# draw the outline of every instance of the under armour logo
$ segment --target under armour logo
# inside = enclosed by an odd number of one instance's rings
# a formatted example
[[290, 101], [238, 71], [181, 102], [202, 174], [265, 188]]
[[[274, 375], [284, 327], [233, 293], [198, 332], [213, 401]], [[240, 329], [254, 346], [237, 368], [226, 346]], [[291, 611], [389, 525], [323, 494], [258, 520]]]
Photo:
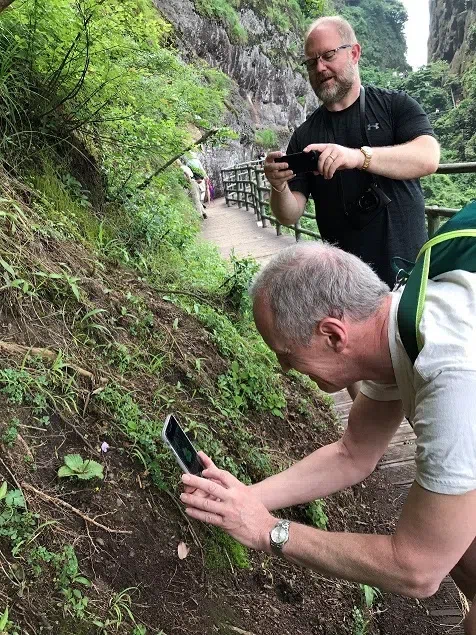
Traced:
[[379, 123], [378, 122], [373, 124], [368, 124], [367, 126], [367, 130], [369, 131], [373, 129], [378, 130], [380, 129]]

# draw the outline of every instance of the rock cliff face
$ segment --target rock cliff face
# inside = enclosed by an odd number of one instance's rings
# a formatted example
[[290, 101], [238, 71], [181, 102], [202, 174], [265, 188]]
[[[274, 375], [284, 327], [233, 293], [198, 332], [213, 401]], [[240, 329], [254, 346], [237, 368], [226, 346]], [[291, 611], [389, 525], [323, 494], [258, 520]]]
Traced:
[[281, 147], [285, 147], [292, 130], [300, 124], [317, 105], [317, 100], [304, 75], [294, 70], [295, 62], [287, 63], [281, 54], [279, 64], [274, 61], [279, 56], [279, 52], [293, 47], [297, 51], [301, 51], [302, 43], [293, 33], [280, 34], [269, 23], [249, 9], [244, 9], [240, 15], [240, 22], [248, 34], [247, 44], [233, 44], [223, 26], [198, 14], [191, 0], [154, 0], [159, 11], [175, 28], [177, 46], [183, 53], [184, 58], [190, 60], [198, 57], [227, 74], [234, 81], [234, 88], [228, 104], [227, 125], [240, 132], [240, 142], [220, 153], [220, 166], [210, 165], [208, 152], [203, 158], [210, 172], [217, 174], [218, 168], [256, 157], [256, 150], [253, 145], [254, 130], [270, 128], [277, 132]]
[[476, 20], [476, 0], [430, 0], [430, 34], [428, 44], [429, 61], [445, 60], [451, 64], [452, 70], [459, 74], [464, 70], [468, 63], [474, 59], [476, 50], [476, 32], [475, 28]]

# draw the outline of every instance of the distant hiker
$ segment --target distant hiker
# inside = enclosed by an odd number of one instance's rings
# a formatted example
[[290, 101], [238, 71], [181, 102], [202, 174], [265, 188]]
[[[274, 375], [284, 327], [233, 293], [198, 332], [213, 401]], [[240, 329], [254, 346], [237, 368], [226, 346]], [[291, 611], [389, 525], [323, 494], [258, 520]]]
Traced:
[[207, 217], [201, 199], [201, 193], [199, 185], [194, 177], [194, 175], [190, 167], [180, 160], [179, 159], [178, 164], [184, 174], [189, 185], [189, 192], [194, 206], [201, 218], [206, 219]]
[[200, 193], [200, 199], [204, 208], [206, 202], [209, 202], [209, 195], [206, 178], [200, 174], [194, 173], [193, 177], [195, 181], [198, 185]]
[[[325, 575], [365, 584], [408, 597], [423, 598], [433, 595], [449, 572], [469, 601], [476, 599], [476, 236], [476, 202], [471, 227], [460, 232], [462, 242], [472, 240], [472, 253], [468, 251], [468, 265], [459, 261], [457, 270], [447, 271], [448, 259], [437, 278], [426, 280], [426, 295], [409, 281], [405, 288], [392, 292], [370, 267], [355, 256], [325, 243], [308, 243], [280, 251], [259, 273], [251, 289], [256, 326], [267, 344], [275, 353], [284, 372], [293, 369], [311, 377], [325, 392], [335, 392], [356, 381], [365, 380], [349, 414], [348, 425], [339, 441], [319, 448], [283, 472], [247, 487], [228, 472], [217, 469], [205, 454], [200, 455], [206, 467], [202, 477], [183, 475], [186, 491], [182, 496], [188, 515], [221, 528], [245, 546], [272, 554]], [[411, 420], [416, 436], [416, 474], [393, 535], [382, 535], [324, 531], [273, 516], [270, 511], [312, 501], [354, 485], [366, 478], [375, 468], [405, 415]], [[464, 624], [466, 635], [476, 635], [476, 605], [475, 601]], [[407, 298], [414, 298], [410, 313], [421, 310], [420, 321], [409, 320]], [[419, 342], [417, 356], [411, 355], [413, 335]], [[410, 327], [410, 341], [406, 342], [406, 325]], [[420, 277], [427, 269], [415, 267]], [[400, 314], [400, 304], [407, 309]]]
[[208, 190], [208, 199], [210, 203], [215, 197], [215, 189], [211, 180], [209, 177], [206, 177], [206, 183]]

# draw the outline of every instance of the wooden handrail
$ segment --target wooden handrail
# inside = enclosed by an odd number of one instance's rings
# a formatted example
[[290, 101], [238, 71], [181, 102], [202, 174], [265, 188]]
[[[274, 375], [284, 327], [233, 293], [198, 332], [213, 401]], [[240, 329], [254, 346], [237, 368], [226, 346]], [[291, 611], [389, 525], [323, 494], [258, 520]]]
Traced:
[[[252, 207], [258, 219], [262, 221], [262, 226], [266, 227], [268, 221], [275, 225], [278, 236], [282, 234], [282, 224], [268, 212], [270, 186], [264, 174], [263, 163], [262, 159], [237, 164], [233, 166], [222, 169], [221, 174], [226, 204], [237, 203], [240, 209], [244, 204], [247, 210]], [[428, 222], [428, 232], [431, 237], [439, 227], [441, 218], [448, 218], [454, 215], [458, 209], [435, 206], [425, 206], [425, 212]], [[476, 161], [466, 163], [440, 164], [436, 172], [438, 174], [476, 173]], [[317, 239], [321, 238], [319, 233], [301, 227], [299, 222], [288, 228], [295, 232], [296, 240], [300, 240], [301, 235], [307, 235]], [[303, 213], [304, 218], [315, 218], [310, 213]]]

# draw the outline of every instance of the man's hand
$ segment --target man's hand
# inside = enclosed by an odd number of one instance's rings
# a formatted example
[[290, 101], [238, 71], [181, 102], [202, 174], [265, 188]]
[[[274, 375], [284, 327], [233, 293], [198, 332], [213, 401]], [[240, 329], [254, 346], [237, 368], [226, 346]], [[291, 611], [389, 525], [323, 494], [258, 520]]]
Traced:
[[365, 158], [360, 149], [349, 148], [336, 144], [309, 144], [303, 151], [309, 151], [314, 150], [321, 153], [319, 157], [317, 174], [321, 175], [327, 180], [331, 179], [337, 170], [352, 169], [360, 169], [364, 163]]
[[263, 165], [265, 174], [272, 187], [279, 191], [284, 190], [286, 183], [294, 177], [293, 171], [288, 169], [288, 165], [285, 163], [275, 163], [274, 159], [284, 156], [282, 152], [276, 151], [268, 154]]
[[243, 545], [258, 550], [269, 551], [269, 533], [277, 521], [268, 511], [264, 505], [254, 496], [249, 488], [228, 472], [219, 469], [215, 467], [210, 467], [203, 471], [204, 478], [185, 473], [181, 478], [187, 487], [195, 488], [194, 493], [183, 493], [180, 498], [186, 505], [186, 513], [194, 518], [221, 528]]
[[[201, 461], [205, 468], [206, 469], [202, 471], [202, 475], [207, 468], [217, 468], [213, 462], [203, 451], [198, 451], [198, 455]], [[194, 487], [190, 486], [185, 486], [184, 491], [188, 494], [195, 493], [197, 496], [208, 497], [210, 496], [207, 493]]]

